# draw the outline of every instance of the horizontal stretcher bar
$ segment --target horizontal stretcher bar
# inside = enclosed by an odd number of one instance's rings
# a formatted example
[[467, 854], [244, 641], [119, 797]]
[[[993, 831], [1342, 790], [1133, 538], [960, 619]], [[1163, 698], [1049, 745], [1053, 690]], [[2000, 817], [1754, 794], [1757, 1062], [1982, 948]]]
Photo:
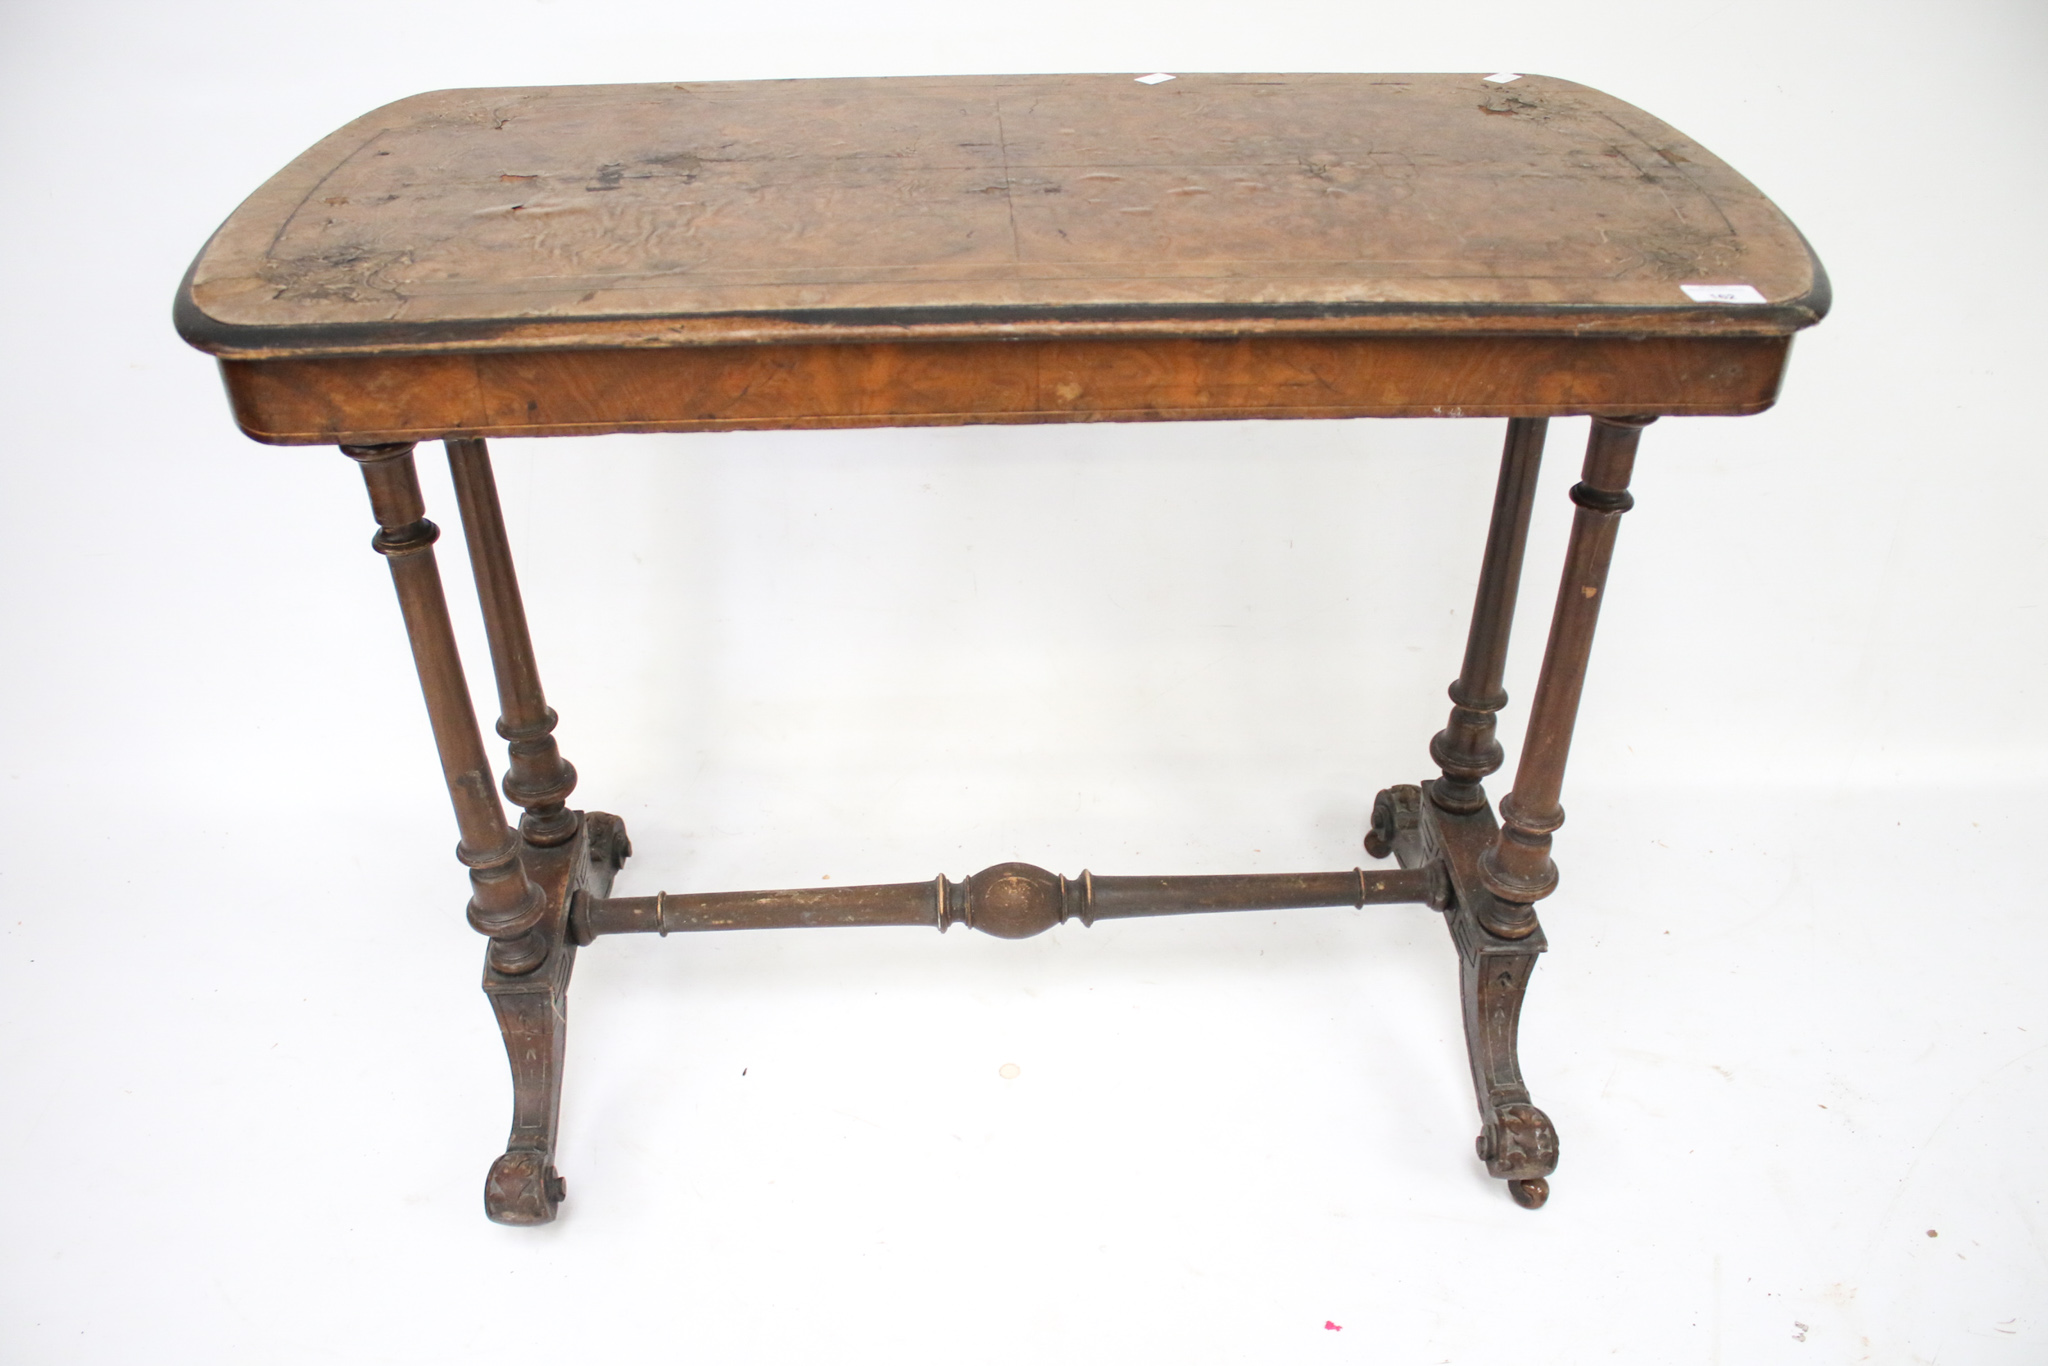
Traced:
[[580, 944], [605, 934], [864, 925], [948, 927], [957, 923], [1005, 938], [1026, 938], [1074, 918], [1087, 925], [1102, 919], [1216, 911], [1250, 911], [1418, 902], [1441, 908], [1448, 903], [1448, 884], [1440, 867], [1289, 874], [1104, 877], [1085, 872], [1073, 880], [1024, 863], [1004, 863], [955, 883], [942, 875], [928, 882], [861, 886], [599, 898], [580, 897], [571, 908], [572, 931]]

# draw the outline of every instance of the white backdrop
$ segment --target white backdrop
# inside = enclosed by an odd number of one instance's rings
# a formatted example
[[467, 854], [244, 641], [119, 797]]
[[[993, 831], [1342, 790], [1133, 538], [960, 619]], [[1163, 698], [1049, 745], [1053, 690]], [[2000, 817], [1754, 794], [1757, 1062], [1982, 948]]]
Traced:
[[[4, 733], [0, 1357], [11, 1362], [892, 1362], [2039, 1361], [2048, 1331], [2042, 999], [2026, 949], [2042, 908], [2044, 588], [2040, 97], [2048, 18], [2034, 3], [1378, 4], [701, 5], [549, 0], [147, 5], [19, 0], [0, 10], [0, 136], [5, 146]], [[238, 199], [324, 132], [389, 99], [442, 86], [1018, 71], [1501, 70], [1574, 78], [1651, 109], [1749, 175], [1807, 231], [1835, 279], [1835, 314], [1799, 342], [1781, 406], [1756, 419], [1667, 421], [1649, 430], [1587, 693], [1522, 1057], [1565, 1152], [1548, 1209], [1521, 1212], [1476, 1165], [1450, 943], [1418, 907], [1067, 927], [1021, 945], [911, 930], [605, 941], [578, 962], [561, 1160], [571, 1199], [546, 1230], [489, 1226], [477, 1195], [509, 1106], [428, 733], [355, 468], [332, 451], [261, 449], [234, 433], [210, 363], [172, 335], [169, 298], [188, 259]], [[1502, 424], [1353, 422], [969, 429], [500, 442], [495, 451], [545, 677], [585, 804], [623, 814], [639, 849], [621, 891], [910, 880], [1019, 857], [1066, 873], [1347, 868], [1376, 788], [1422, 777], [1467, 618]], [[1526, 701], [1547, 617], [1584, 423], [1554, 423], [1509, 691]], [[458, 535], [441, 545], [482, 713], [495, 714]], [[422, 449], [431, 513], [454, 525], [444, 466]]]

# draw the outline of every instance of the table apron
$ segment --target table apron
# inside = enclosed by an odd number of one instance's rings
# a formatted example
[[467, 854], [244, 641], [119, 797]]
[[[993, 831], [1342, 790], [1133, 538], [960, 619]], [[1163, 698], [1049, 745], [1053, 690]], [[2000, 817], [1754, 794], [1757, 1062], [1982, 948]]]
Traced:
[[1762, 411], [1775, 401], [1789, 353], [1790, 336], [1675, 337], [1375, 335], [818, 344], [400, 354], [221, 362], [237, 421], [251, 438], [271, 444], [357, 444], [471, 437], [1018, 423], [1266, 418], [1740, 415]]

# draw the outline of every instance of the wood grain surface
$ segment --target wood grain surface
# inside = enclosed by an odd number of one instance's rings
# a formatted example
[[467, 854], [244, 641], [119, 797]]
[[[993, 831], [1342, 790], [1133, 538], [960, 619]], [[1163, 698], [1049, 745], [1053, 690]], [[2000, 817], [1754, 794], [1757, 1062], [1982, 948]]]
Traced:
[[[1535, 330], [1656, 335], [1782, 335], [1815, 321], [1826, 307], [1826, 280], [1796, 229], [1750, 184], [1684, 135], [1631, 106], [1571, 82], [1530, 75], [1499, 85], [1475, 75], [1185, 75], [1151, 86], [1122, 75], [825, 80], [439, 91], [376, 110], [318, 144], [250, 197], [202, 252], [179, 296], [178, 325], [193, 345], [231, 359], [471, 349], [633, 347], [758, 342]], [[1762, 303], [1700, 305], [1680, 285], [1748, 284]]]

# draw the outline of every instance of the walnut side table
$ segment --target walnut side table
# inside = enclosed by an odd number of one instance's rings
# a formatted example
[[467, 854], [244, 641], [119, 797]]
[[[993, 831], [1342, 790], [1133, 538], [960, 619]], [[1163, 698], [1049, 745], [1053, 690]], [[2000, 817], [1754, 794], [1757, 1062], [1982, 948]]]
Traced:
[[[405, 620], [472, 882], [469, 922], [490, 939], [483, 983], [503, 1031], [516, 1092], [510, 1140], [486, 1177], [486, 1213], [502, 1223], [548, 1222], [564, 1193], [554, 1164], [568, 984], [576, 950], [604, 934], [760, 927], [957, 924], [1019, 938], [1067, 921], [1190, 912], [1422, 902], [1444, 913], [1460, 957], [1466, 1035], [1482, 1124], [1478, 1156], [1527, 1208], [1543, 1204], [1559, 1143], [1520, 1075], [1516, 1039], [1523, 994], [1544, 940], [1532, 907], [1558, 883], [1550, 849], [1582, 683], [1641, 430], [1658, 416], [1756, 413], [1775, 401], [1794, 334], [1826, 313], [1827, 277], [1796, 228], [1747, 181], [1671, 127], [1611, 97], [1559, 79], [1498, 75], [1070, 76], [825, 80], [444, 91], [376, 110], [322, 141], [256, 191], [203, 248], [176, 297], [178, 331], [219, 360], [237, 422], [262, 443], [337, 445], [360, 465]], [[1013, 862], [968, 877], [873, 887], [611, 896], [629, 842], [618, 818], [566, 805], [578, 778], [554, 741], [484, 441], [495, 436], [949, 424], [1279, 418], [1506, 417], [1506, 443], [1463, 665], [1429, 755], [1442, 776], [1377, 795], [1364, 848], [1399, 867], [1231, 876], [1063, 876]], [[1494, 723], [1546, 420], [1573, 414], [1594, 419], [1558, 596], [1515, 783], [1494, 816], [1481, 782], [1503, 764]], [[411, 454], [419, 440], [445, 441], [492, 655], [519, 829], [509, 829], [459, 660]]]

